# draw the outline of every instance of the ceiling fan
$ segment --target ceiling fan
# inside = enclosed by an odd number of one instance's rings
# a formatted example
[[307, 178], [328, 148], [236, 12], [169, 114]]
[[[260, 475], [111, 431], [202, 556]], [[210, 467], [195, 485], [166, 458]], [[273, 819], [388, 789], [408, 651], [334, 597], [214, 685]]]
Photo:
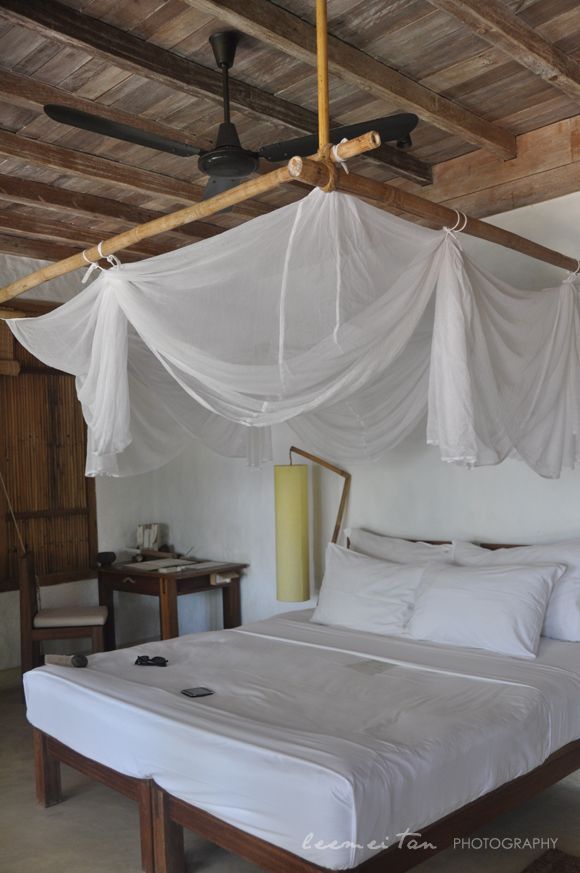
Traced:
[[[218, 68], [222, 71], [224, 119], [220, 125], [214, 149], [206, 150], [167, 138], [62, 105], [50, 104], [44, 106], [45, 113], [55, 121], [117, 139], [185, 157], [198, 156], [198, 169], [210, 177], [204, 192], [205, 199], [233, 188], [257, 170], [261, 158], [277, 164], [296, 155], [307, 156], [316, 152], [318, 143], [315, 134], [260, 147], [256, 152], [242, 147], [236, 128], [230, 117], [229, 72], [234, 62], [239, 35], [236, 31], [227, 30], [213, 33], [209, 39]], [[419, 120], [415, 114], [401, 113], [394, 115], [339, 127], [330, 130], [330, 142], [337, 144], [344, 138], [350, 139], [375, 129], [381, 136], [383, 142], [394, 141], [398, 148], [406, 148], [412, 145], [410, 135]]]

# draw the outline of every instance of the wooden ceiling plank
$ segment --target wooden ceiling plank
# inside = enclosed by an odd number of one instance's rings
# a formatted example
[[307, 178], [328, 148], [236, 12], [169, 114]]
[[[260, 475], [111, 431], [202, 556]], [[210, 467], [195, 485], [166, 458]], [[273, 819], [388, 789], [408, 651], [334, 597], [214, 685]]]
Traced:
[[432, 5], [451, 14], [492, 45], [501, 49], [513, 60], [577, 101], [580, 97], [580, 64], [552, 44], [498, 0], [485, 0], [485, 4], [477, 0], [430, 0]]
[[[160, 213], [96, 195], [78, 192], [10, 175], [0, 175], [0, 199], [28, 206], [38, 206], [92, 218], [98, 217], [107, 218], [132, 226], [159, 217]], [[221, 233], [223, 229], [208, 222], [199, 221], [180, 228], [179, 236], [198, 239], [207, 238]]]
[[[11, 211], [0, 211], [0, 233], [9, 233], [34, 239], [38, 238], [45, 239], [59, 243], [66, 243], [83, 247], [90, 247], [98, 244], [103, 239], [101, 235], [82, 227], [68, 225], [62, 220], [54, 221], [35, 216], [24, 215]], [[175, 244], [173, 240], [159, 241], [160, 242], [142, 241], [133, 248], [133, 252], [144, 257], [153, 257], [180, 246], [180, 243]]]
[[[330, 35], [328, 43], [329, 53], [329, 70], [334, 74], [381, 99], [392, 100], [394, 96], [402, 108], [415, 112], [429, 123], [458, 135], [467, 141], [483, 147], [504, 158], [515, 156], [515, 137], [510, 133], [428, 89], [349, 44]], [[315, 28], [307, 22], [267, 0], [186, 0], [188, 4], [203, 12], [214, 15], [221, 21], [312, 65], [316, 64], [316, 39]]]
[[24, 237], [5, 234], [0, 234], [0, 253], [41, 260], [50, 261], [57, 261], [75, 255], [82, 250], [82, 246], [69, 246], [54, 242], [43, 240], [28, 239]]
[[[110, 183], [143, 192], [145, 191], [185, 203], [198, 202], [203, 198], [203, 188], [169, 176], [154, 173], [114, 161], [44, 142], [37, 141], [8, 132], [0, 130], [0, 154], [18, 159], [23, 162], [56, 169], [102, 182]], [[239, 213], [247, 217], [254, 217], [270, 212], [272, 208], [254, 201], [247, 201], [239, 206]]]
[[2, 70], [0, 77], [0, 93], [19, 105], [39, 107], [49, 104], [61, 104], [77, 110], [97, 115], [111, 121], [136, 127], [140, 130], [190, 146], [207, 147], [211, 144], [202, 138], [189, 136], [185, 131], [162, 124], [144, 115], [138, 116], [112, 106], [90, 100], [56, 87], [25, 76]]
[[[192, 137], [184, 131], [156, 121], [143, 115], [137, 116], [115, 107], [92, 101], [28, 77], [3, 70], [0, 79], [0, 94], [9, 98], [13, 102], [21, 106], [40, 106], [51, 103], [63, 104], [78, 110], [98, 115], [114, 122], [130, 125], [138, 129], [188, 145], [209, 148], [212, 144], [209, 139], [202, 137]], [[384, 146], [377, 150], [382, 162], [386, 164], [401, 177], [420, 184], [429, 184], [433, 181], [431, 167], [410, 154], [388, 146]]]
[[[222, 78], [220, 73], [150, 43], [97, 19], [82, 14], [57, 2], [47, 3], [43, 0], [0, 0], [0, 9], [8, 19], [68, 45], [90, 50], [92, 54], [134, 74], [144, 76], [196, 97], [210, 98], [221, 106], [222, 96]], [[241, 81], [230, 77], [230, 97], [233, 107], [253, 114], [261, 120], [265, 118], [281, 122], [299, 132], [315, 132], [317, 128], [316, 113]], [[384, 145], [368, 156], [387, 164], [397, 175], [426, 184], [431, 184], [430, 167], [410, 155], [401, 154], [390, 146]]]

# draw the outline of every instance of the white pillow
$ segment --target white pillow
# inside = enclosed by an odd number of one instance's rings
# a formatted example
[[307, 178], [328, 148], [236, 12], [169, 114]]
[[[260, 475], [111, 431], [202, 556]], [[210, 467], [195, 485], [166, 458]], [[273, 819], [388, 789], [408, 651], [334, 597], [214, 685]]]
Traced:
[[379, 558], [401, 564], [424, 564], [434, 562], [449, 562], [453, 560], [453, 547], [451, 543], [446, 544], [434, 545], [423, 542], [413, 542], [403, 539], [390, 537], [372, 533], [363, 529], [354, 528], [347, 532], [352, 550], [372, 557]]
[[326, 566], [318, 603], [311, 620], [318, 623], [334, 625], [386, 635], [396, 635], [401, 633], [411, 613], [417, 589], [425, 567], [400, 565], [368, 557], [330, 543], [326, 552]]
[[554, 584], [566, 569], [564, 565], [493, 567], [468, 567], [431, 565], [425, 568], [422, 582], [417, 594], [414, 609], [406, 630], [409, 636], [439, 643], [476, 648], [523, 658], [533, 658], [536, 654], [548, 601]]
[[567, 641], [580, 641], [580, 538], [566, 541], [494, 550], [484, 549], [470, 543], [458, 542], [454, 544], [454, 557], [457, 564], [468, 565], [509, 566], [513, 564], [528, 565], [559, 563], [566, 565], [566, 571], [554, 587], [546, 614], [542, 634], [547, 637]]

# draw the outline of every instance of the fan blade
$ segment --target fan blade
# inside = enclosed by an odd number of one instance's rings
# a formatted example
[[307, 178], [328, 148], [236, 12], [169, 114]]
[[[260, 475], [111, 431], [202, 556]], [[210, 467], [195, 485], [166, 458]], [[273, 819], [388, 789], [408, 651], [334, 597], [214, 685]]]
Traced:
[[44, 106], [44, 112], [54, 121], [123, 141], [185, 157], [199, 155], [203, 153], [202, 149], [165, 138], [131, 126], [111, 121], [107, 119], [60, 105], [49, 104]]
[[[240, 178], [234, 178], [210, 176], [207, 183], [202, 199], [205, 200], [217, 195], [225, 192], [237, 186], [244, 180]], [[232, 211], [232, 207], [227, 207], [219, 211], [218, 215]]]
[[[394, 115], [335, 128], [330, 131], [330, 143], [337, 144], [343, 139], [353, 139], [369, 131], [374, 130], [380, 134], [383, 142], [395, 141], [403, 147], [410, 144], [410, 132], [417, 126], [418, 118], [415, 114], [402, 113]], [[273, 162], [279, 162], [287, 160], [294, 156], [307, 156], [315, 153], [318, 146], [318, 140], [317, 135], [311, 135], [266, 146], [260, 147], [259, 152], [261, 157]]]

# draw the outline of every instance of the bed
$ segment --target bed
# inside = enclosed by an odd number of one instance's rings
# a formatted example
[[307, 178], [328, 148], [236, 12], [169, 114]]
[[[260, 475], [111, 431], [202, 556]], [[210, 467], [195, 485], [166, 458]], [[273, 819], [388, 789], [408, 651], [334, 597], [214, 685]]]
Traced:
[[[544, 639], [534, 661], [314, 624], [307, 609], [232, 630], [195, 635], [93, 656], [89, 670], [45, 666], [24, 675], [28, 717], [35, 729], [39, 799], [46, 804], [59, 800], [57, 760], [62, 760], [137, 799], [140, 808], [143, 868], [150, 873], [180, 873], [184, 869], [182, 827], [187, 827], [271, 871], [311, 873], [316, 870], [404, 871], [524, 799], [580, 767], [580, 644]], [[170, 660], [167, 669], [135, 667], [135, 654], [162, 654]], [[210, 697], [190, 701], [179, 690], [205, 684], [217, 692]], [[419, 831], [421, 838], [400, 835]]]

